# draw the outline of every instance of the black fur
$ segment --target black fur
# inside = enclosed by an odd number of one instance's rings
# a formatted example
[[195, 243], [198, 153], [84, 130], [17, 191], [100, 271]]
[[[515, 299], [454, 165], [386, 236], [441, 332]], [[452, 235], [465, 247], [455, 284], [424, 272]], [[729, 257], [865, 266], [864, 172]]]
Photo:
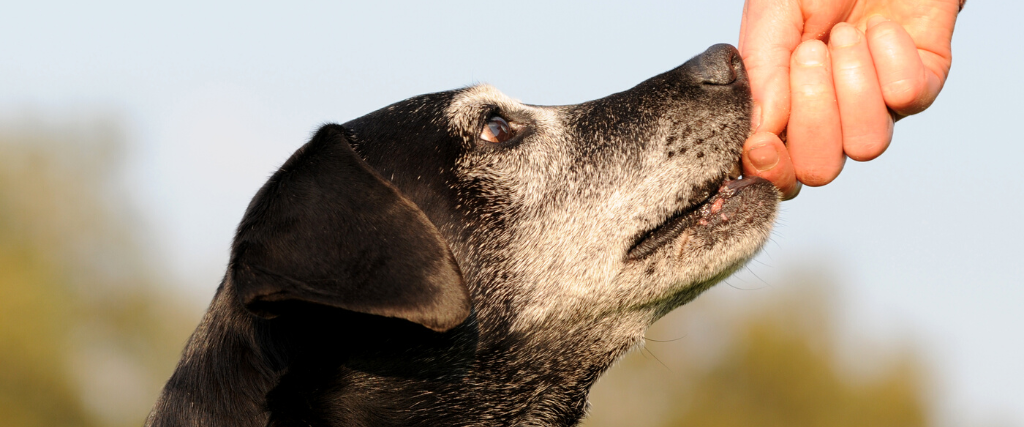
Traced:
[[344, 129], [335, 124], [322, 127], [310, 142], [296, 152], [254, 197], [238, 229], [229, 268], [231, 281], [237, 286], [237, 298], [248, 310], [266, 317], [276, 316], [276, 306], [282, 301], [304, 301], [366, 313], [402, 318], [438, 330], [447, 330], [463, 321], [470, 312], [469, 296], [458, 267], [442, 237], [422, 212], [357, 156], [343, 135]]

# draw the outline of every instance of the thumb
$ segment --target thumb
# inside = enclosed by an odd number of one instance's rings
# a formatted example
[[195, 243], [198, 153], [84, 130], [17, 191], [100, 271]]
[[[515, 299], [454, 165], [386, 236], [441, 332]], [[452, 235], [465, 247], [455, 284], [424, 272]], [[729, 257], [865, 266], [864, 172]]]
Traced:
[[749, 78], [754, 106], [752, 113], [752, 123], [755, 130], [780, 134], [785, 128], [789, 119], [790, 103], [790, 60], [792, 53], [801, 41], [803, 30], [802, 14], [798, 2], [791, 0], [745, 0], [740, 32], [739, 49]]

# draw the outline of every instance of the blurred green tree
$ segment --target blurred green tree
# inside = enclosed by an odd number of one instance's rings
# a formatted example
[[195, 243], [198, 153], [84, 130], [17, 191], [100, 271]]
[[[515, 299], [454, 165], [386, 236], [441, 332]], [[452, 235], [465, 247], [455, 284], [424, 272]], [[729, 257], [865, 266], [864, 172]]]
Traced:
[[[672, 350], [659, 350], [656, 358], [647, 348], [628, 356], [595, 385], [592, 395], [593, 413], [583, 424], [588, 427], [636, 425], [641, 426], [763, 427], [788, 426], [844, 427], [849, 426], [927, 426], [928, 407], [925, 400], [926, 382], [920, 358], [909, 348], [885, 348], [877, 343], [862, 343], [856, 347], [862, 366], [856, 373], [843, 366], [837, 344], [839, 329], [832, 305], [825, 290], [836, 286], [825, 279], [797, 273], [791, 277], [798, 292], [778, 293], [760, 306], [737, 308], [734, 301], [726, 303], [704, 296], [661, 322], [675, 323], [657, 334], [683, 337], [670, 343]], [[659, 348], [653, 341], [648, 348]]]
[[117, 127], [102, 119], [54, 125], [36, 122], [0, 123], [0, 338], [0, 418], [4, 426], [140, 426], [160, 387], [172, 370], [183, 343], [199, 315], [166, 285], [139, 238], [142, 228], [126, 198], [119, 166], [124, 146]]

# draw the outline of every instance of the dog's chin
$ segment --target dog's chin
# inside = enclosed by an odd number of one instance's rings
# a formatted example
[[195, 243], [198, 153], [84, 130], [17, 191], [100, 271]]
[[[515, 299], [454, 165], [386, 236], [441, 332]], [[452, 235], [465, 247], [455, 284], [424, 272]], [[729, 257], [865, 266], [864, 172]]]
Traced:
[[[779, 193], [770, 182], [756, 177], [738, 178], [730, 176], [721, 181], [716, 191], [702, 201], [673, 215], [654, 228], [642, 234], [629, 250], [626, 257], [631, 261], [641, 261], [665, 252], [665, 256], [692, 259], [715, 270], [725, 270], [730, 265], [743, 262], [755, 253], [766, 240], [775, 216]], [[718, 271], [704, 271], [715, 275]], [[698, 260], [709, 256], [714, 259]]]
[[632, 277], [636, 277], [645, 290], [640, 298], [641, 306], [656, 309], [654, 320], [688, 302], [741, 267], [756, 254], [768, 239], [776, 215], [780, 194], [771, 183], [758, 177], [723, 180], [710, 197], [680, 214], [672, 216], [642, 238], [631, 250], [632, 259], [628, 259]]

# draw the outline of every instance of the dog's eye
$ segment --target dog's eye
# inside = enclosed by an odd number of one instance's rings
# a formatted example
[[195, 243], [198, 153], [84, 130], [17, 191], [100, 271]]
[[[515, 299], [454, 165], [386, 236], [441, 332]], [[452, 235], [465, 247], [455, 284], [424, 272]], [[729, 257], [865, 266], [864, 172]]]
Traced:
[[480, 138], [491, 143], [502, 143], [508, 141], [513, 135], [513, 130], [509, 123], [502, 117], [496, 115], [489, 118], [487, 122], [481, 131]]

